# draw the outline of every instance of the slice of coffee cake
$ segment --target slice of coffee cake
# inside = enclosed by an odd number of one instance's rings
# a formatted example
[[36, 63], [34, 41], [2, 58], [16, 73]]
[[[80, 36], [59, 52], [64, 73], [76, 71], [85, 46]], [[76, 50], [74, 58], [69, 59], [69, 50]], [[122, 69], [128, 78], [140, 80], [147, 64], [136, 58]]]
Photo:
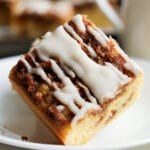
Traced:
[[42, 39], [35, 43], [27, 54], [23, 55], [18, 62], [12, 69], [9, 76], [13, 88], [18, 93], [38, 117], [46, 124], [48, 128], [52, 130], [62, 142], [67, 145], [76, 145], [83, 144], [89, 141], [99, 130], [103, 128], [113, 119], [125, 109], [134, 101], [137, 99], [143, 76], [141, 69], [131, 60], [124, 53], [115, 41], [111, 38], [106, 37], [106, 35], [84, 16], [78, 15], [74, 17], [67, 23], [59, 27], [52, 33], [48, 32]]

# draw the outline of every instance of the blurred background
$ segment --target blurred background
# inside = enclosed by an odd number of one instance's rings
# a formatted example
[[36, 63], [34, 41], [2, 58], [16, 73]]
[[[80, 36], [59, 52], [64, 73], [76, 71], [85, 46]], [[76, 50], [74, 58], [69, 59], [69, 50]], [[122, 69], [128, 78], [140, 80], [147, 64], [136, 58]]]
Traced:
[[149, 32], [150, 22], [149, 12], [150, 0], [0, 0], [0, 58], [16, 55], [24, 53], [29, 50], [30, 47], [35, 38], [39, 38], [43, 35], [48, 31], [53, 31], [57, 27], [70, 19], [73, 15], [78, 14], [84, 14], [89, 16], [87, 17], [91, 20], [99, 27], [108, 35], [110, 35], [116, 39], [123, 49], [125, 49], [128, 54], [132, 56], [146, 58], [150, 58], [149, 50], [150, 36]]
[[[112, 35], [119, 41], [118, 34], [110, 20], [105, 16], [103, 12], [98, 6], [95, 0], [39, 0], [0, 0], [0, 58], [24, 53], [29, 50], [30, 47], [35, 38], [39, 38], [43, 35], [48, 31], [52, 31], [58, 26], [69, 20], [72, 16], [78, 13], [88, 15], [88, 18], [92, 20], [96, 25], [104, 30], [108, 35]], [[121, 5], [121, 0], [108, 0], [109, 3], [118, 13]]]

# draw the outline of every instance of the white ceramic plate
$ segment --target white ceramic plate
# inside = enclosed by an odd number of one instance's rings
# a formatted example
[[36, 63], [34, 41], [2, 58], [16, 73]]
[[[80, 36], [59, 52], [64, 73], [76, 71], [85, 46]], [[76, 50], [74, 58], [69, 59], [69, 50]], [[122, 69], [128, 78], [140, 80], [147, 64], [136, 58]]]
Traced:
[[60, 145], [56, 139], [49, 131], [35, 116], [28, 108], [24, 102], [18, 97], [16, 93], [12, 91], [8, 78], [9, 71], [12, 66], [18, 61], [18, 57], [11, 57], [9, 58], [0, 60], [0, 125], [9, 130], [13, 132], [22, 136], [24, 135], [30, 138], [28, 142], [7, 137], [3, 135], [0, 135], [0, 143], [2, 143], [14, 146], [28, 148], [32, 149], [49, 150], [47, 149], [56, 150], [85, 150], [92, 149], [92, 150], [96, 149], [103, 150], [101, 149], [109, 150], [115, 149], [128, 148], [150, 143], [150, 116], [149, 118], [150, 110], [150, 91], [149, 93], [150, 85], [150, 62], [142, 60], [135, 59], [138, 64], [142, 67], [145, 73], [145, 82], [142, 88], [141, 97], [139, 101], [134, 104], [125, 112], [114, 121], [107, 127], [95, 136], [95, 138], [85, 145], [81, 146], [66, 146]]

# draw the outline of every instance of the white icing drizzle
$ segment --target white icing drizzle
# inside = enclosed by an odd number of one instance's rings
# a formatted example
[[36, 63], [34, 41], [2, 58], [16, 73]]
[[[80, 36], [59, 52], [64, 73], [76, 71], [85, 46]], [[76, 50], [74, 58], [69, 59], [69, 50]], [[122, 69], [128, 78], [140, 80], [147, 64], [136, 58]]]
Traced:
[[64, 65], [62, 66], [65, 71], [70, 77], [75, 78], [75, 74], [72, 70], [67, 67], [67, 66]]
[[40, 42], [40, 39], [35, 39], [32, 44], [31, 51], [33, 50], [36, 45]]
[[64, 105], [59, 105], [55, 108], [57, 108], [57, 110], [62, 111], [66, 108], [65, 107]]
[[[72, 112], [76, 115], [72, 122], [72, 126], [74, 126], [78, 120], [84, 117], [82, 112], [84, 109], [84, 113], [85, 113], [93, 109], [100, 109], [100, 106], [96, 104], [87, 102], [82, 98], [81, 97], [77, 89], [69, 78], [65, 75], [61, 69], [56, 63], [54, 60], [51, 60], [52, 67], [54, 71], [58, 77], [63, 82], [64, 86], [62, 89], [57, 88], [55, 92], [54, 91], [54, 96], [63, 104], [69, 107]], [[80, 105], [81, 109], [79, 107]]]
[[85, 25], [84, 25], [82, 16], [80, 15], [75, 15], [77, 16], [73, 17], [72, 21], [74, 22], [76, 26], [80, 29], [81, 32], [85, 33], [86, 31]]
[[97, 55], [93, 48], [85, 44], [80, 36], [74, 31], [72, 27], [67, 24], [69, 23], [65, 23], [64, 26], [66, 30], [67, 28], [67, 32], [68, 30], [76, 39], [77, 40], [85, 46], [88, 50], [92, 56], [93, 57], [95, 58]]
[[143, 72], [141, 68], [135, 63], [131, 60], [127, 62], [124, 64], [124, 67], [128, 70], [129, 70], [135, 74], [136, 75], [137, 75], [141, 72]]
[[47, 76], [43, 69], [37, 64], [31, 54], [30, 56], [36, 65], [36, 68], [32, 68], [28, 62], [26, 60], [24, 56], [21, 58], [21, 60], [24, 64], [26, 66], [27, 70], [30, 74], [36, 74], [40, 76], [43, 80], [49, 84], [51, 84], [51, 81]]
[[31, 69], [32, 69], [28, 62], [26, 60], [24, 56], [23, 55], [20, 59], [24, 64], [25, 65], [28, 72], [31, 73]]
[[[123, 74], [111, 64], [110, 65], [106, 64], [105, 66], [97, 64], [86, 55], [82, 50], [80, 46], [77, 41], [72, 38], [71, 37], [63, 28], [61, 25], [51, 36], [41, 40], [40, 44], [38, 46], [38, 52], [39, 50], [41, 54], [47, 53], [48, 58], [50, 56], [55, 57], [57, 58], [74, 71], [77, 75], [83, 82], [91, 90], [94, 95], [99, 101], [100, 102], [105, 96], [109, 95], [111, 98], [115, 96], [115, 94], [120, 86], [126, 83], [131, 79], [127, 77], [127, 76]], [[108, 83], [110, 84], [105, 84]]]
[[52, 33], [50, 31], [46, 33], [43, 37], [44, 38], [49, 37]]
[[89, 89], [81, 83], [79, 81], [79, 86], [83, 88], [86, 94], [86, 95], [91, 102], [95, 104], [97, 104], [97, 102], [96, 98], [91, 95]]
[[103, 47], [106, 47], [107, 45], [107, 43], [109, 40], [99, 28], [99, 30], [97, 29], [92, 28], [94, 27], [88, 26], [88, 30], [96, 39]]
[[122, 56], [124, 58], [126, 62], [124, 65], [125, 68], [130, 71], [136, 75], [137, 75], [141, 72], [143, 72], [141, 68], [133, 61], [127, 56], [129, 55], [126, 55], [116, 42], [115, 40], [110, 37], [110, 39], [114, 44], [116, 51], [118, 51]]

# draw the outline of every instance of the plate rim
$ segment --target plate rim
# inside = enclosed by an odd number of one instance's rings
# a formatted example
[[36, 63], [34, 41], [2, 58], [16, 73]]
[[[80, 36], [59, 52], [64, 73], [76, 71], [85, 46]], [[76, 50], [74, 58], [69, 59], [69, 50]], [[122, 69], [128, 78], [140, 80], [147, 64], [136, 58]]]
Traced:
[[74, 150], [82, 150], [80, 149], [85, 150], [98, 150], [96, 149], [103, 150], [113, 150], [122, 149], [133, 148], [145, 145], [150, 144], [150, 139], [139, 141], [141, 142], [133, 142], [126, 144], [115, 145], [115, 143], [113, 146], [113, 144], [109, 146], [105, 145], [107, 146], [101, 146], [101, 147], [97, 145], [96, 146], [92, 145], [87, 145], [71, 146], [64, 145], [48, 144], [38, 143], [27, 141], [20, 140], [7, 137], [3, 136], [0, 135], [0, 143], [15, 147], [22, 148], [43, 150], [50, 150], [48, 149], [55, 150], [68, 150], [66, 149], [71, 150], [69, 149]]

